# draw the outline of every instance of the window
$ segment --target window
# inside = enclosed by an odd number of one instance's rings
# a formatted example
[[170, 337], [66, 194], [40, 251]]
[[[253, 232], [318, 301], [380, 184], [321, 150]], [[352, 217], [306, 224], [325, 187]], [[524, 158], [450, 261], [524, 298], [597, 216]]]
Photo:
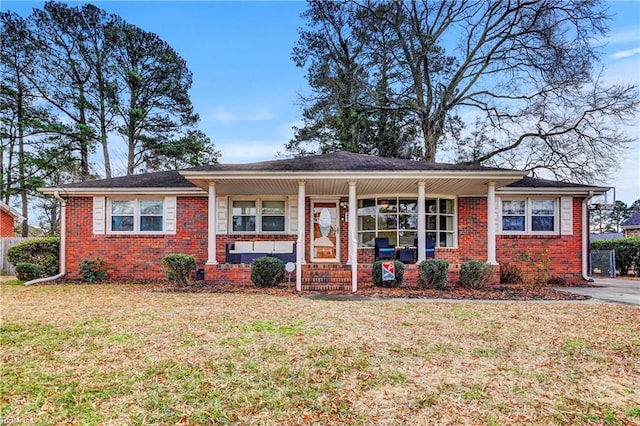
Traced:
[[112, 199], [110, 202], [110, 232], [115, 233], [154, 233], [163, 231], [163, 215], [164, 203], [162, 199]]
[[557, 215], [556, 213], [558, 204], [556, 199], [547, 199], [526, 198], [522, 199], [502, 199], [501, 220], [502, 231], [506, 233], [556, 233], [558, 228], [556, 221]]
[[232, 216], [233, 224], [232, 228], [234, 232], [255, 232], [256, 216], [256, 212], [255, 201], [233, 201], [232, 210]]
[[[408, 245], [413, 246], [417, 237], [418, 227], [418, 199], [387, 197], [358, 200], [358, 236], [360, 245], [373, 246], [375, 237], [388, 237], [391, 244], [402, 246]], [[426, 199], [425, 204], [427, 237], [431, 237], [439, 247], [449, 247], [455, 245], [455, 199]]]
[[504, 200], [502, 206], [502, 227], [504, 231], [525, 231], [525, 200]]
[[262, 201], [261, 231], [266, 232], [284, 232], [285, 228], [285, 205], [284, 201]]
[[286, 220], [284, 200], [234, 200], [232, 203], [232, 228], [233, 232], [248, 233], [255, 233], [257, 229], [265, 233], [284, 232]]
[[436, 247], [451, 247], [455, 246], [455, 200], [451, 199], [428, 199], [425, 200], [426, 208], [426, 237], [428, 241], [433, 241]]

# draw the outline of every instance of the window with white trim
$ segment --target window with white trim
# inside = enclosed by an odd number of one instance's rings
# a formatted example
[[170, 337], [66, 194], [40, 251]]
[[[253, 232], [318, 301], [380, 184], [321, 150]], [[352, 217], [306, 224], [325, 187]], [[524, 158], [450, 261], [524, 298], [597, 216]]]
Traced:
[[258, 232], [265, 233], [276, 233], [285, 232], [286, 216], [285, 200], [278, 200], [246, 199], [244, 200], [232, 200], [231, 207], [231, 227], [233, 232], [240, 233], [254, 233]]
[[164, 218], [163, 214], [164, 208], [164, 199], [109, 199], [108, 221], [110, 233], [162, 233]]
[[501, 232], [508, 234], [558, 234], [558, 200], [555, 198], [535, 198], [527, 197], [525, 198], [518, 198], [502, 199], [501, 208]]
[[[388, 237], [390, 243], [400, 246], [414, 246], [418, 232], [418, 204], [416, 199], [397, 197], [380, 197], [378, 198], [362, 199], [358, 200], [358, 243], [363, 246], [373, 246], [375, 237]], [[455, 247], [456, 218], [455, 199], [437, 198], [426, 198], [425, 202], [426, 226], [426, 237], [432, 239], [436, 247]]]

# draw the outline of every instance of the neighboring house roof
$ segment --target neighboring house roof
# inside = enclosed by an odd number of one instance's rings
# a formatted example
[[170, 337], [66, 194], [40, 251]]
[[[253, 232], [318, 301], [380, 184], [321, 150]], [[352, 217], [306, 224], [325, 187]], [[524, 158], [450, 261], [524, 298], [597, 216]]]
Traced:
[[220, 195], [234, 195], [262, 193], [269, 194], [296, 194], [298, 181], [306, 181], [309, 193], [333, 195], [345, 192], [349, 182], [357, 182], [358, 193], [396, 193], [405, 192], [408, 185], [415, 185], [420, 181], [426, 181], [426, 192], [465, 195], [486, 195], [487, 182], [494, 182], [499, 190], [509, 193], [531, 192], [532, 188], [541, 193], [553, 192], [587, 194], [591, 191], [602, 192], [609, 189], [576, 184], [524, 177], [525, 173], [521, 171], [472, 165], [438, 163], [381, 157], [370, 155], [344, 152], [241, 164], [214, 164], [175, 171], [158, 172], [67, 184], [40, 190], [45, 193], [53, 194], [57, 191], [67, 195], [114, 193], [159, 193], [172, 191], [179, 193], [206, 194], [210, 183], [214, 181], [216, 193]]
[[620, 225], [624, 229], [636, 229], [640, 228], [640, 211], [637, 211], [633, 213]]
[[623, 233], [602, 233], [598, 234], [590, 234], [589, 238], [591, 242], [592, 241], [601, 240], [605, 240], [618, 239], [623, 238]]
[[16, 220], [23, 220], [24, 218], [18, 211], [5, 203], [1, 201], [0, 202], [0, 210], [4, 211], [14, 218]]

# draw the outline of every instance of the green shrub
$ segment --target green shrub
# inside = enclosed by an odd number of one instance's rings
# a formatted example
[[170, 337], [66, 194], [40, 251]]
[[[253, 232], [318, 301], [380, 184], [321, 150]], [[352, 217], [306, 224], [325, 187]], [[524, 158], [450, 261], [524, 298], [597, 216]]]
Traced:
[[628, 275], [629, 271], [633, 270], [636, 276], [640, 276], [640, 236], [608, 240], [599, 240], [591, 242], [591, 249], [596, 250], [615, 250], [615, 255], [616, 269], [619, 271], [620, 275]]
[[500, 284], [521, 284], [524, 282], [524, 278], [522, 270], [518, 265], [512, 264], [506, 264], [500, 265]]
[[91, 283], [101, 281], [105, 279], [107, 274], [105, 269], [103, 268], [104, 262], [101, 258], [97, 258], [94, 260], [83, 260], [79, 266], [79, 274], [87, 281]]
[[251, 265], [251, 280], [256, 287], [274, 287], [279, 285], [283, 282], [285, 275], [285, 265], [283, 261], [274, 257], [264, 256], [254, 260]]
[[28, 281], [40, 278], [47, 276], [42, 266], [36, 264], [25, 262], [19, 262], [15, 264], [16, 277], [22, 281]]
[[43, 269], [42, 276], [52, 276], [59, 273], [59, 247], [60, 239], [57, 237], [47, 237], [45, 238], [36, 238], [26, 240], [8, 249], [7, 254], [8, 261], [15, 266], [19, 263], [28, 263], [40, 266]]
[[480, 261], [470, 261], [462, 264], [460, 273], [459, 284], [464, 287], [471, 289], [484, 289], [491, 281], [493, 273], [493, 265], [488, 264]]
[[169, 254], [162, 258], [162, 262], [165, 266], [167, 270], [167, 280], [174, 281], [180, 286], [185, 286], [189, 284], [191, 280], [191, 274], [195, 271], [196, 267], [195, 257], [193, 256], [181, 254]]
[[418, 287], [422, 288], [445, 289], [448, 284], [447, 276], [449, 263], [447, 260], [438, 259], [436, 260], [425, 260], [419, 264], [419, 268]]
[[395, 280], [385, 281], [382, 280], [382, 263], [386, 263], [386, 261], [378, 260], [373, 263], [372, 268], [372, 277], [374, 286], [379, 287], [393, 288], [398, 287], [402, 284], [403, 280], [404, 271], [405, 267], [403, 263], [397, 260], [394, 260], [395, 274]]

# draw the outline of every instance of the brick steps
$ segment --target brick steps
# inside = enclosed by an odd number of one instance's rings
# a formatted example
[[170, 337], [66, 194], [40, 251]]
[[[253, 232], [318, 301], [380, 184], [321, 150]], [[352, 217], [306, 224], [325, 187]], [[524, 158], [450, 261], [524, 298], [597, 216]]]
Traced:
[[347, 266], [337, 265], [319, 265], [308, 265], [303, 268], [302, 279], [302, 284], [301, 286], [303, 291], [351, 291], [352, 287], [351, 276], [351, 268]]

